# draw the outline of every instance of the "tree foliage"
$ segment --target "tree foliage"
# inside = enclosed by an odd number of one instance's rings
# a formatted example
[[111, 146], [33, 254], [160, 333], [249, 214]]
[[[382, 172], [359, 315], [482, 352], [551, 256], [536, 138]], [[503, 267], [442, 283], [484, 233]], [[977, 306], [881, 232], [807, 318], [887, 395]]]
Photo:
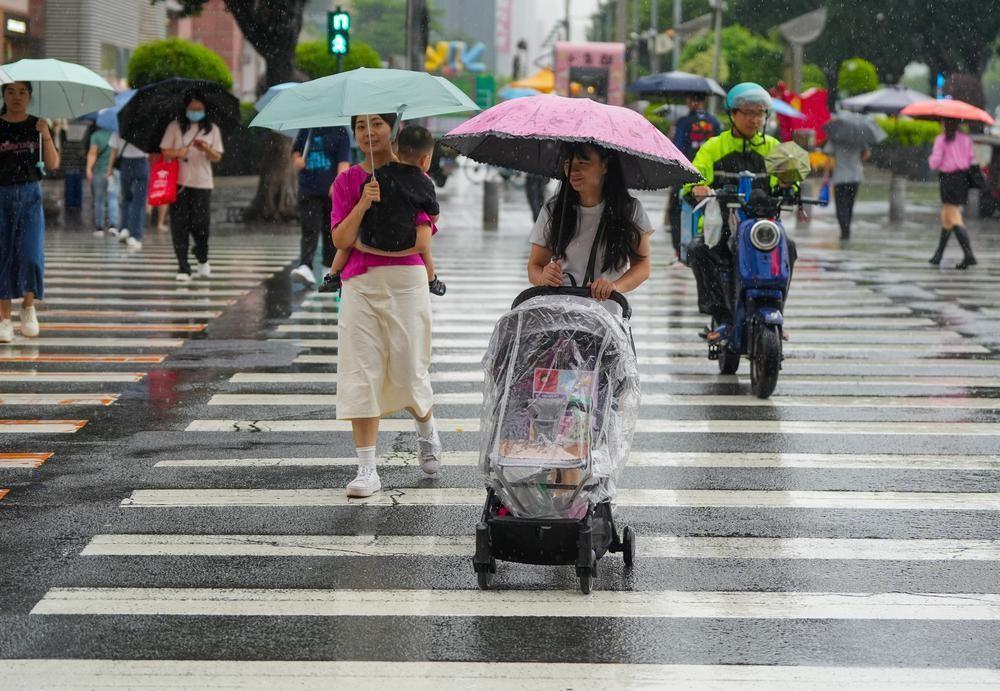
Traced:
[[[722, 58], [728, 66], [728, 79], [724, 79], [720, 73], [720, 81], [731, 84], [749, 81], [758, 83], [766, 87], [772, 87], [782, 76], [783, 50], [780, 45], [763, 36], [751, 32], [743, 26], [734, 24], [723, 28], [721, 39]], [[713, 48], [713, 39], [710, 34], [688, 42], [682, 53], [682, 63], [686, 64], [697, 55], [707, 53], [711, 56]]]
[[838, 71], [837, 88], [841, 95], [848, 96], [861, 94], [876, 90], [879, 85], [878, 74], [874, 64], [862, 58], [855, 57], [842, 62]]
[[804, 91], [810, 88], [828, 88], [828, 81], [826, 75], [821, 67], [813, 63], [805, 63], [802, 69], [802, 87]]
[[178, 38], [171, 38], [141, 45], [135, 51], [128, 65], [128, 82], [134, 88], [138, 88], [173, 77], [183, 77], [193, 79], [202, 79], [218, 83], [229, 89], [233, 84], [233, 78], [224, 61], [217, 53], [201, 45]]
[[[300, 43], [296, 48], [295, 59], [296, 67], [313, 79], [337, 73], [337, 57], [329, 54], [325, 41], [317, 40]], [[343, 71], [349, 71], [360, 67], [377, 68], [382, 67], [382, 61], [378, 53], [369, 45], [363, 41], [351, 39], [350, 48], [343, 61]]]

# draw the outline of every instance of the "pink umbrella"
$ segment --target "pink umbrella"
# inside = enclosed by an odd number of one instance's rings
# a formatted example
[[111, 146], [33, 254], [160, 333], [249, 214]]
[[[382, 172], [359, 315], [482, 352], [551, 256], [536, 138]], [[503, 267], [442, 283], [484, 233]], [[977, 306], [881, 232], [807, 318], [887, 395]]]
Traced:
[[640, 114], [622, 107], [605, 105], [589, 99], [540, 95], [508, 101], [493, 107], [472, 118], [450, 132], [442, 139], [443, 143], [480, 162], [556, 178], [563, 177], [563, 166], [567, 156], [566, 144], [587, 143], [618, 152], [628, 187], [636, 189], [655, 189], [697, 181], [702, 177], [669, 139]]
[[923, 101], [906, 106], [899, 114], [919, 118], [950, 119], [980, 121], [988, 125], [994, 125], [994, 119], [985, 111], [963, 101], [955, 99], [940, 99]]

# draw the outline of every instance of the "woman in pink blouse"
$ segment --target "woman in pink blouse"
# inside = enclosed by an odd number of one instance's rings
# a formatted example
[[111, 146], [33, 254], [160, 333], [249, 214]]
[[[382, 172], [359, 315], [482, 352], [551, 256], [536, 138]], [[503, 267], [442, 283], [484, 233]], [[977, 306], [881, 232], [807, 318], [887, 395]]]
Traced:
[[977, 263], [972, 251], [969, 235], [963, 224], [962, 207], [967, 203], [969, 186], [968, 172], [974, 161], [972, 139], [965, 133], [958, 131], [959, 120], [947, 119], [943, 121], [945, 132], [935, 139], [929, 161], [930, 169], [939, 171], [939, 183], [942, 206], [941, 215], [942, 228], [938, 248], [928, 262], [933, 265], [940, 265], [949, 237], [953, 233], [957, 239], [964, 253], [964, 258], [955, 268], [964, 270]]
[[[338, 361], [336, 403], [337, 419], [350, 419], [359, 463], [357, 477], [346, 486], [348, 497], [368, 497], [382, 488], [375, 465], [377, 436], [381, 417], [405, 409], [416, 421], [419, 463], [426, 474], [437, 473], [441, 458], [441, 444], [433, 419], [433, 395], [429, 373], [431, 350], [431, 312], [426, 270], [417, 248], [395, 253], [375, 251], [360, 244], [358, 237], [362, 218], [369, 207], [381, 199], [376, 170], [395, 158], [390, 141], [394, 114], [353, 116], [351, 125], [365, 160], [338, 176], [334, 184], [331, 224], [336, 249], [354, 249], [342, 273], [343, 285], [338, 324]], [[430, 245], [431, 218], [420, 212], [415, 220], [418, 247]]]

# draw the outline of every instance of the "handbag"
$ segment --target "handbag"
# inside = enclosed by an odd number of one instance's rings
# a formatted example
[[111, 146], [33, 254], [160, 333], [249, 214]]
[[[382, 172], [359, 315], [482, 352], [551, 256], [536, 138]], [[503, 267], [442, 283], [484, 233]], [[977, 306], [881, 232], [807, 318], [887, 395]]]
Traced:
[[152, 162], [150, 169], [150, 178], [147, 199], [150, 206], [159, 206], [173, 204], [176, 200], [179, 175], [179, 161], [175, 159], [168, 161], [161, 156]]
[[982, 190], [987, 188], [987, 182], [981, 168], [978, 164], [973, 164], [967, 169], [966, 173], [968, 180], [969, 188]]

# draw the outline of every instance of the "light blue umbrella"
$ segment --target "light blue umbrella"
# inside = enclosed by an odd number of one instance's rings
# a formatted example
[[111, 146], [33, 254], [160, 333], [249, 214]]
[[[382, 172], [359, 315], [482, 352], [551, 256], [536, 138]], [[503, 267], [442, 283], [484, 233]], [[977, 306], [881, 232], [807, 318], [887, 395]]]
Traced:
[[522, 87], [513, 87], [507, 86], [498, 93], [498, 97], [502, 100], [508, 100], [538, 95], [542, 92], [532, 88]]
[[12, 81], [31, 82], [33, 91], [28, 111], [31, 115], [53, 119], [62, 118], [73, 118], [114, 105], [114, 89], [102, 78], [86, 67], [53, 59], [24, 59], [5, 65], [1, 68]]
[[135, 93], [134, 89], [120, 91], [115, 97], [115, 105], [98, 111], [96, 121], [97, 126], [103, 129], [115, 132], [118, 132], [118, 114], [121, 110], [129, 101]]
[[351, 116], [375, 113], [396, 113], [400, 120], [434, 116], [480, 109], [467, 95], [445, 79], [421, 72], [403, 70], [358, 68], [344, 73], [328, 76], [285, 89], [275, 95], [272, 99], [254, 119], [250, 125], [279, 130], [350, 125]]
[[[299, 86], [300, 82], [286, 82], [272, 86], [255, 102], [254, 107], [258, 112], [262, 111], [277, 95], [288, 89]], [[294, 140], [298, 136], [299, 128], [284, 130], [277, 130], [282, 134]]]
[[780, 99], [772, 97], [772, 110], [777, 114], [797, 119], [806, 119], [806, 117], [803, 113], [784, 101]]

